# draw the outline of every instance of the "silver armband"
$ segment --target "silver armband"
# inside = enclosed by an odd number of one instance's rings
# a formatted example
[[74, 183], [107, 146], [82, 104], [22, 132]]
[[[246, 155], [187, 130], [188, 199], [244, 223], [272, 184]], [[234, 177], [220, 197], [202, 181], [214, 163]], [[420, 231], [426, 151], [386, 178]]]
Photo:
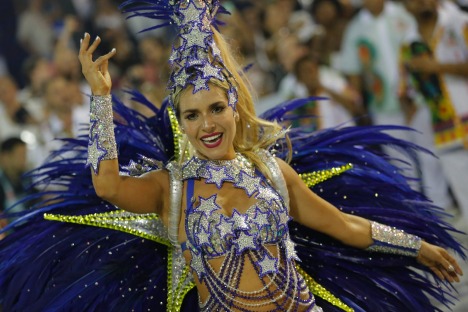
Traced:
[[103, 160], [117, 159], [117, 150], [114, 132], [112, 101], [112, 95], [106, 95], [104, 96], [91, 96], [90, 115], [90, 123], [89, 136], [88, 151], [87, 166], [92, 166], [95, 173], [98, 173], [99, 162]]
[[395, 254], [400, 255], [417, 257], [422, 241], [420, 237], [406, 233], [404, 231], [372, 221], [371, 222], [372, 238], [374, 243], [366, 249], [372, 251]]

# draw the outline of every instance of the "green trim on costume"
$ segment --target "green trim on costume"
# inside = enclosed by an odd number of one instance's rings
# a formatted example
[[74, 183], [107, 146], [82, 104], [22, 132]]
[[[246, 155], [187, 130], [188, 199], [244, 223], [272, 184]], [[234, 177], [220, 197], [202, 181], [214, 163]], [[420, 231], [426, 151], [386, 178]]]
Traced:
[[181, 157], [181, 147], [182, 149], [181, 143], [182, 133], [181, 133], [177, 118], [174, 111], [171, 107], [168, 107], [167, 110], [169, 116], [172, 132], [173, 130], [174, 151], [175, 160], [178, 161]]
[[309, 188], [314, 186], [331, 178], [340, 175], [345, 172], [353, 168], [353, 165], [350, 163], [338, 167], [334, 167], [334, 168], [317, 171], [316, 171], [309, 173], [303, 173], [299, 174], [300, 178], [304, 181]]
[[[174, 294], [172, 291], [172, 287], [168, 287], [168, 291], [167, 310], [169, 312], [179, 312], [185, 297], [190, 290], [197, 286], [195, 284], [193, 281], [188, 284], [181, 289], [182, 285], [184, 284], [187, 279], [191, 277], [189, 267], [186, 265], [181, 276], [180, 276], [178, 284]], [[168, 286], [172, 284], [172, 253], [169, 253], [168, 262]]]
[[354, 309], [348, 306], [344, 303], [338, 298], [336, 297], [329, 291], [317, 282], [304, 271], [300, 266], [296, 264], [296, 268], [298, 272], [302, 275], [309, 289], [315, 296], [319, 297], [344, 311], [349, 312], [354, 312]]
[[153, 241], [160, 243], [167, 246], [171, 246], [169, 240], [160, 236], [144, 231], [136, 226], [134, 224], [140, 221], [147, 221], [162, 222], [158, 215], [153, 213], [149, 214], [138, 214], [132, 213], [122, 210], [113, 211], [102, 213], [97, 213], [86, 215], [70, 215], [44, 214], [44, 219], [53, 221], [57, 221], [67, 223], [72, 223], [97, 227], [112, 229], [127, 233]]

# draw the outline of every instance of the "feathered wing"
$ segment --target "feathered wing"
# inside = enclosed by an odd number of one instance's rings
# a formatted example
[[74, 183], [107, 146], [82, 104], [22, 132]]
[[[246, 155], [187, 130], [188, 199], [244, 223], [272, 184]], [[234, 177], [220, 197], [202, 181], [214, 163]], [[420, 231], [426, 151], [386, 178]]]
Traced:
[[[465, 258], [463, 247], [449, 234], [457, 231], [441, 218], [446, 216], [441, 208], [436, 207], [421, 194], [411, 189], [404, 175], [404, 169], [398, 168], [391, 164], [380, 148], [385, 145], [400, 149], [413, 157], [419, 152], [427, 152], [411, 143], [393, 138], [388, 133], [394, 130], [414, 131], [406, 128], [394, 126], [375, 126], [371, 127], [352, 127], [329, 129], [312, 133], [303, 131], [299, 128], [292, 129], [289, 133], [293, 148], [291, 164], [313, 191], [345, 212], [357, 215], [405, 230], [421, 237], [428, 242], [451, 249]], [[293, 222], [289, 225], [291, 237], [297, 244], [297, 252], [302, 261], [299, 265], [317, 282], [348, 306], [356, 311], [433, 311], [434, 307], [430, 301], [430, 296], [448, 306], [455, 299], [450, 292], [451, 286], [443, 283], [413, 258], [375, 253], [348, 247], [324, 235]], [[311, 99], [291, 101], [266, 112], [262, 117], [271, 120], [282, 120], [289, 110]], [[324, 311], [342, 311], [336, 299], [324, 300], [318, 295], [320, 304], [324, 306]], [[282, 143], [272, 148], [278, 157], [285, 158], [287, 153], [281, 150]], [[403, 168], [409, 164], [401, 162]]]
[[[5, 311], [97, 311], [141, 311], [165, 309], [167, 300], [168, 267], [172, 261], [169, 242], [163, 224], [156, 214], [137, 215], [122, 211], [97, 197], [92, 186], [90, 169], [85, 168], [88, 140], [87, 135], [74, 139], [63, 140], [63, 147], [52, 154], [44, 165], [30, 173], [40, 192], [27, 199], [39, 201], [9, 226], [10, 235], [0, 242], [0, 301]], [[116, 98], [114, 103], [115, 121], [115, 131], [122, 173], [136, 175], [158, 168], [172, 159], [175, 151], [172, 127], [165, 102], [160, 110], [155, 108], [136, 92], [132, 92], [134, 100], [144, 103], [154, 110], [155, 116], [149, 119], [129, 109]]]
[[[35, 197], [47, 195], [45, 199], [10, 226], [13, 233], [0, 243], [0, 295], [4, 309], [10, 311], [30, 309], [43, 310], [91, 311], [98, 309], [121, 311], [166, 308], [168, 269], [171, 255], [161, 222], [156, 215], [135, 216], [121, 211], [97, 197], [92, 187], [90, 172], [85, 166], [88, 137], [75, 139], [65, 140], [63, 148], [53, 154], [45, 165], [31, 173], [38, 186], [45, 189]], [[429, 203], [422, 195], [411, 190], [398, 168], [389, 164], [376, 146], [387, 143], [411, 152], [419, 149], [410, 143], [397, 140], [383, 132], [400, 127], [379, 127], [331, 129], [315, 133], [304, 132], [299, 128], [291, 129], [290, 134], [294, 149], [292, 164], [314, 191], [344, 211], [395, 226], [420, 236], [430, 242], [453, 249], [463, 255], [461, 247], [448, 233], [455, 230], [438, 218], [444, 213]], [[347, 307], [356, 311], [420, 311], [433, 310], [428, 295], [447, 304], [453, 299], [444, 289], [431, 282], [431, 276], [411, 258], [372, 253], [347, 247], [325, 236], [292, 222], [290, 226], [291, 235], [297, 244], [297, 250], [302, 262], [298, 265], [313, 278], [309, 281], [316, 291], [317, 299], [326, 311], [341, 311]], [[149, 119], [129, 109], [116, 99], [114, 107], [116, 124], [115, 131], [122, 171], [134, 175], [161, 167], [179, 153], [177, 141], [178, 134], [174, 119], [164, 103], [160, 110], [154, 108], [155, 116]], [[266, 119], [279, 119], [290, 109], [306, 101], [297, 100], [265, 114]], [[190, 291], [182, 308], [190, 312], [197, 304], [197, 296]], [[133, 99], [152, 107], [140, 94], [133, 92]], [[286, 158], [279, 145], [273, 147], [277, 156]], [[63, 221], [59, 222], [44, 221], [43, 216], [45, 212], [48, 219]], [[190, 285], [180, 291], [183, 295], [190, 289]], [[182, 303], [182, 298], [178, 298], [177, 307]]]

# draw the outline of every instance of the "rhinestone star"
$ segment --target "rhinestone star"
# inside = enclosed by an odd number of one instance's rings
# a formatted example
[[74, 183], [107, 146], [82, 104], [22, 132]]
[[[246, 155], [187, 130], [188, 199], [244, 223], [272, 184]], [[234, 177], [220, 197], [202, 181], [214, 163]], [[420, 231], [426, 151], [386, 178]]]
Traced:
[[233, 242], [236, 246], [237, 252], [237, 254], [241, 254], [244, 251], [248, 249], [257, 249], [257, 245], [255, 241], [256, 236], [254, 235], [250, 235], [245, 232], [241, 232], [238, 238], [233, 241]]
[[298, 261], [300, 261], [299, 257], [297, 255], [295, 248], [295, 244], [289, 237], [284, 240], [285, 250], [286, 255], [287, 259], [294, 259]]
[[187, 7], [183, 8], [180, 8], [179, 12], [183, 15], [180, 19], [180, 24], [178, 25], [184, 25], [197, 23], [201, 20], [201, 16], [205, 13], [203, 8], [198, 8], [193, 1], [190, 1], [190, 2]]
[[203, 261], [203, 256], [201, 252], [200, 251], [192, 250], [191, 255], [192, 253], [192, 257], [190, 265], [191, 269], [196, 273], [201, 283], [202, 279], [203, 280], [205, 273], [206, 275], [206, 270]]
[[240, 213], [235, 209], [234, 209], [232, 214], [231, 219], [234, 223], [234, 230], [246, 230], [250, 229], [250, 227], [247, 222], [247, 215], [242, 214]]
[[221, 238], [225, 238], [228, 236], [232, 236], [234, 229], [233, 231], [234, 222], [233, 222], [228, 218], [226, 216], [222, 215], [219, 222], [215, 227], [219, 230], [219, 236], [220, 234]]
[[237, 103], [238, 99], [237, 98], [237, 93], [235, 87], [231, 88], [230, 88], [228, 92], [228, 105], [232, 107], [235, 107]]
[[291, 219], [291, 218], [285, 210], [283, 210], [278, 212], [279, 224], [286, 225]]
[[187, 33], [179, 36], [184, 40], [184, 45], [179, 49], [187, 50], [192, 48], [193, 47], [198, 47], [202, 49], [207, 49], [207, 45], [205, 41], [211, 34], [208, 32], [199, 31], [197, 28], [191, 30]]
[[208, 171], [209, 177], [210, 178], [206, 179], [206, 183], [212, 183], [216, 184], [217, 188], [220, 189], [224, 181], [231, 180], [233, 180], [233, 177], [228, 174], [227, 169], [226, 167], [216, 167], [208, 165], [207, 167]]
[[173, 78], [174, 84], [173, 88], [180, 87], [185, 87], [187, 81], [188, 75], [183, 67], [178, 72], [174, 74]]
[[261, 211], [258, 207], [255, 210], [255, 214], [254, 218], [255, 224], [257, 224], [259, 232], [263, 227], [270, 225], [268, 218], [271, 213], [272, 212], [265, 212]]
[[222, 69], [213, 65], [210, 63], [206, 63], [200, 70], [202, 73], [202, 77], [205, 78], [214, 78], [224, 81], [224, 78], [221, 72]]
[[263, 258], [255, 264], [259, 265], [258, 266], [260, 270], [260, 277], [264, 277], [266, 275], [270, 273], [277, 273], [278, 269], [278, 259], [275, 258], [270, 256], [268, 252], [265, 252]]
[[256, 199], [266, 201], [270, 206], [272, 205], [274, 200], [278, 198], [274, 195], [276, 195], [272, 190], [272, 189], [268, 187], [260, 186], [258, 191], [259, 191], [257, 195], [255, 197]]
[[204, 226], [200, 226], [200, 230], [197, 234], [197, 235], [199, 246], [208, 245], [210, 244], [209, 237], [210, 239], [211, 234], [210, 232], [206, 230]]
[[190, 82], [194, 86], [193, 93], [195, 93], [201, 90], [209, 90], [208, 84], [208, 80], [210, 79], [205, 79], [200, 76], [198, 76], [196, 80]]
[[86, 166], [90, 166], [91, 165], [95, 173], [98, 173], [98, 166], [100, 161], [107, 155], [107, 151], [99, 146], [99, 140], [97, 137], [92, 140], [91, 141], [92, 144], [88, 146], [88, 156]]
[[213, 41], [212, 45], [211, 43], [212, 53], [215, 58], [221, 59], [221, 53], [219, 49], [215, 43]]
[[199, 197], [200, 203], [194, 210], [199, 212], [201, 211], [205, 213], [209, 216], [215, 211], [219, 210], [221, 208], [220, 206], [216, 204], [216, 199], [217, 197], [216, 193], [208, 198]]
[[239, 181], [233, 185], [236, 187], [241, 188], [245, 190], [249, 197], [253, 195], [258, 189], [260, 186], [261, 178], [259, 177], [253, 177], [249, 175], [242, 170], [241, 169], [239, 176]]

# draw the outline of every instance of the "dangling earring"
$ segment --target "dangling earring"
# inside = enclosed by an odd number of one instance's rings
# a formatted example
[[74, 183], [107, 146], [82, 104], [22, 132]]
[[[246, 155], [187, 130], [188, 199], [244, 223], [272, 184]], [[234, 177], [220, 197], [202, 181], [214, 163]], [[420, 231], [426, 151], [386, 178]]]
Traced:
[[182, 126], [180, 126], [180, 132], [183, 134], [185, 134], [185, 128]]

